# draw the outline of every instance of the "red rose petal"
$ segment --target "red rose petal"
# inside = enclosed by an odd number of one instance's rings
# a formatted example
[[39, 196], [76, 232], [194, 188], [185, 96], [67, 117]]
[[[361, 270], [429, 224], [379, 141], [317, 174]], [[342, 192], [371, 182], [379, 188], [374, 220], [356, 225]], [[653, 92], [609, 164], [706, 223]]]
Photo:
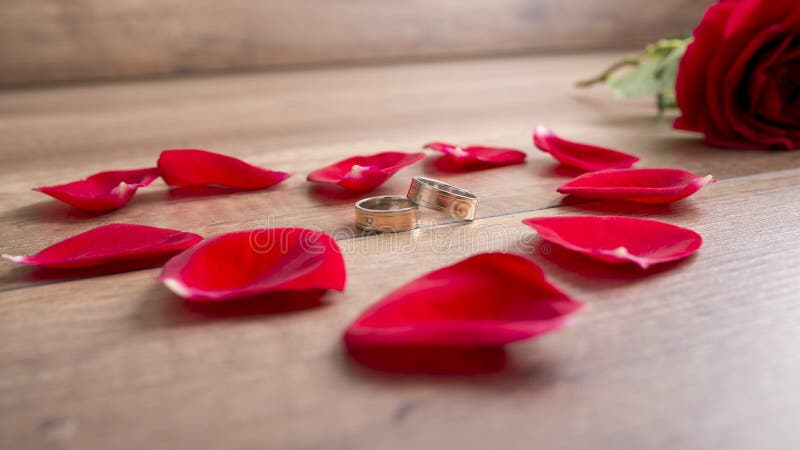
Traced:
[[503, 347], [422, 347], [416, 346], [402, 347], [392, 346], [390, 347], [348, 347], [348, 352], [353, 360], [371, 369], [381, 371], [408, 374], [462, 375], [471, 374], [483, 374], [501, 371], [507, 367], [508, 355]]
[[611, 263], [634, 263], [645, 269], [655, 264], [682, 259], [694, 253], [702, 245], [702, 237], [692, 230], [653, 220], [614, 216], [573, 216], [569, 217], [547, 217], [526, 219], [521, 222], [534, 228], [543, 239], [599, 260]]
[[564, 325], [568, 315], [580, 308], [581, 304], [572, 300], [548, 282], [541, 270], [534, 262], [524, 256], [502, 253], [484, 253], [466, 259], [453, 265], [436, 270], [412, 281], [394, 291], [369, 308], [349, 326], [344, 337], [347, 348], [382, 347], [497, 347], [512, 342], [533, 337], [556, 329]]
[[[754, 67], [748, 90], [751, 116], [758, 116], [771, 123], [793, 129], [800, 133], [800, 101], [791, 104], [784, 101], [791, 93], [792, 79], [800, 74], [800, 45], [798, 47], [783, 54], [777, 52], [767, 53]], [[793, 84], [800, 85], [800, 78]]]
[[685, 55], [680, 60], [676, 83], [676, 100], [680, 108], [682, 116], [677, 119], [674, 126], [679, 129], [690, 131], [701, 131], [709, 128], [708, 108], [705, 97], [708, 80], [707, 74], [709, 62], [713, 59], [723, 40], [723, 30], [726, 22], [736, 6], [736, 2], [718, 2], [710, 7], [705, 13], [700, 24], [694, 31], [694, 40], [688, 45]]
[[271, 315], [283, 314], [302, 311], [321, 307], [327, 305], [323, 300], [327, 290], [310, 290], [308, 291], [286, 291], [261, 294], [255, 297], [233, 301], [219, 301], [187, 302], [183, 310], [209, 318], [219, 319]]
[[[738, 98], [745, 95], [741, 90], [746, 90], [748, 85], [755, 85], [760, 58], [778, 60], [782, 58], [795, 40], [793, 35], [782, 37], [786, 31], [774, 27], [765, 30], [750, 38], [748, 44], [737, 51], [737, 57], [724, 67], [719, 67], [720, 72], [726, 74], [720, 78], [719, 88], [721, 93], [719, 114], [713, 114], [734, 132], [741, 144], [739, 148], [754, 147], [756, 143], [763, 148], [792, 149], [799, 147], [792, 142], [792, 126], [773, 121], [766, 117], [749, 114], [749, 108], [740, 108]], [[783, 40], [781, 44], [772, 49], [769, 43], [778, 40]], [[748, 98], [744, 103], [758, 103]], [[771, 67], [768, 72], [774, 72], [777, 67]], [[791, 95], [787, 91], [786, 98]], [[718, 108], [711, 108], [716, 112]]]
[[82, 180], [59, 185], [34, 188], [34, 190], [44, 193], [80, 209], [91, 211], [110, 211], [120, 208], [129, 202], [139, 187], [149, 186], [160, 175], [156, 168], [140, 169], [99, 172]]
[[[728, 148], [751, 149], [797, 149], [800, 145], [800, 132], [791, 118], [791, 104], [795, 103], [792, 89], [794, 75], [787, 75], [781, 67], [797, 46], [796, 34], [800, 26], [800, 9], [796, 0], [729, 0], [719, 2], [709, 8], [694, 33], [694, 38], [681, 60], [676, 82], [676, 99], [683, 115], [673, 124], [677, 128], [704, 133], [706, 144]], [[771, 86], [771, 80], [788, 89], [775, 96]], [[767, 106], [759, 102], [760, 94], [766, 94]], [[797, 73], [798, 67], [784, 67], [791, 74]]]
[[311, 182], [334, 184], [355, 192], [364, 192], [374, 189], [383, 183], [397, 171], [424, 158], [425, 153], [382, 152], [376, 154], [364, 156], [354, 156], [338, 162], [326, 167], [318, 169], [308, 175], [307, 180]]
[[798, 12], [798, 5], [796, 0], [742, 0], [735, 2], [736, 5], [724, 29], [724, 37], [729, 38], [733, 35], [739, 33], [755, 33], [767, 27], [783, 22], [787, 17], [791, 17], [791, 12]]
[[159, 278], [165, 285], [178, 295], [189, 300], [206, 301], [220, 301], [238, 299], [273, 292], [300, 291], [313, 291], [326, 289], [343, 290], [345, 281], [345, 268], [340, 249], [332, 237], [322, 232], [299, 228], [273, 228], [229, 233], [206, 241], [172, 258], [165, 266]]
[[586, 173], [559, 187], [557, 192], [588, 198], [629, 201], [633, 202], [657, 204], [669, 203], [688, 197], [709, 183], [715, 182], [712, 176], [701, 177], [679, 169], [668, 169], [647, 168], [643, 169], [613, 169], [597, 172]]
[[263, 189], [279, 183], [287, 179], [291, 174], [266, 169], [249, 164], [236, 158], [203, 150], [186, 149], [184, 150], [166, 150], [161, 153], [158, 162], [158, 169], [165, 182], [172, 186], [195, 186], [212, 185], [229, 187], [248, 190]]
[[524, 152], [515, 149], [494, 147], [478, 146], [461, 147], [456, 145], [439, 142], [433, 142], [425, 145], [424, 148], [443, 152], [451, 166], [458, 169], [472, 169], [485, 168], [524, 163], [526, 156]]
[[638, 157], [615, 150], [592, 145], [569, 141], [558, 136], [551, 130], [540, 125], [536, 127], [533, 136], [534, 145], [541, 150], [551, 154], [554, 158], [563, 164], [589, 172], [617, 168], [628, 168], [639, 161]]
[[72, 269], [94, 267], [111, 263], [150, 260], [180, 252], [200, 242], [203, 238], [197, 234], [184, 232], [177, 230], [132, 224], [109, 224], [92, 229], [51, 245], [32, 256], [20, 256], [2, 255], [7, 259], [20, 263], [46, 268]]

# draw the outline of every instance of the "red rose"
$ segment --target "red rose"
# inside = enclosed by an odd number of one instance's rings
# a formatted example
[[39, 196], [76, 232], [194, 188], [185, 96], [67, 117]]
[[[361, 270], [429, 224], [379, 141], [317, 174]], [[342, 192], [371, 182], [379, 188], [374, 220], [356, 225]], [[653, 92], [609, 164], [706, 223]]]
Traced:
[[800, 149], [800, 0], [724, 0], [710, 7], [694, 32], [694, 38], [680, 64], [676, 85], [676, 95], [682, 114], [675, 122], [675, 128], [704, 133], [707, 144], [716, 146], [749, 149]]

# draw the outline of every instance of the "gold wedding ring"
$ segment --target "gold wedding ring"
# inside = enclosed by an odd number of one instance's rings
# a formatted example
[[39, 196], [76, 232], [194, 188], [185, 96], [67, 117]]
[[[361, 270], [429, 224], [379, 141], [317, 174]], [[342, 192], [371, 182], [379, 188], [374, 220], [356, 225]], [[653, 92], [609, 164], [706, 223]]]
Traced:
[[415, 203], [403, 196], [379, 196], [363, 199], [355, 203], [356, 225], [359, 229], [366, 231], [389, 232], [399, 232], [411, 230], [417, 228], [419, 215], [419, 208]]
[[417, 176], [413, 178], [407, 196], [408, 200], [416, 204], [442, 212], [453, 218], [461, 220], [472, 220], [476, 219], [478, 197], [470, 192], [435, 179]]

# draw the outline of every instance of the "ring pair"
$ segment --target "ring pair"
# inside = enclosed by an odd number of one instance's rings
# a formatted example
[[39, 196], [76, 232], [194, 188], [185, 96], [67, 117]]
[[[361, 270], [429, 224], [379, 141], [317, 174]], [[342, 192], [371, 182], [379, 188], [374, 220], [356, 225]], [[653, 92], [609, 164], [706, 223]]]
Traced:
[[355, 203], [356, 224], [359, 229], [366, 231], [389, 232], [398, 232], [411, 230], [417, 228], [419, 216], [419, 205], [442, 212], [455, 219], [462, 220], [474, 220], [476, 216], [478, 197], [468, 191], [437, 180], [425, 177], [413, 177], [408, 192], [406, 196], [383, 196], [366, 198]]

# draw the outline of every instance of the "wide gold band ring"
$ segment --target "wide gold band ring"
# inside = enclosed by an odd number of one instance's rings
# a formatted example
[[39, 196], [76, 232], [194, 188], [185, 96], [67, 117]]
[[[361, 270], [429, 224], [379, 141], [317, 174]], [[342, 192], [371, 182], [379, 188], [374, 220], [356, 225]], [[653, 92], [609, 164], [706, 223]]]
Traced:
[[398, 232], [411, 230], [418, 227], [419, 209], [417, 205], [406, 197], [398, 196], [378, 196], [360, 200], [355, 204], [356, 226], [360, 229], [366, 231], [389, 232]]
[[470, 192], [435, 179], [417, 176], [413, 178], [407, 196], [409, 200], [421, 206], [433, 209], [444, 213], [455, 219], [464, 220], [475, 220], [477, 212], [478, 197]]

